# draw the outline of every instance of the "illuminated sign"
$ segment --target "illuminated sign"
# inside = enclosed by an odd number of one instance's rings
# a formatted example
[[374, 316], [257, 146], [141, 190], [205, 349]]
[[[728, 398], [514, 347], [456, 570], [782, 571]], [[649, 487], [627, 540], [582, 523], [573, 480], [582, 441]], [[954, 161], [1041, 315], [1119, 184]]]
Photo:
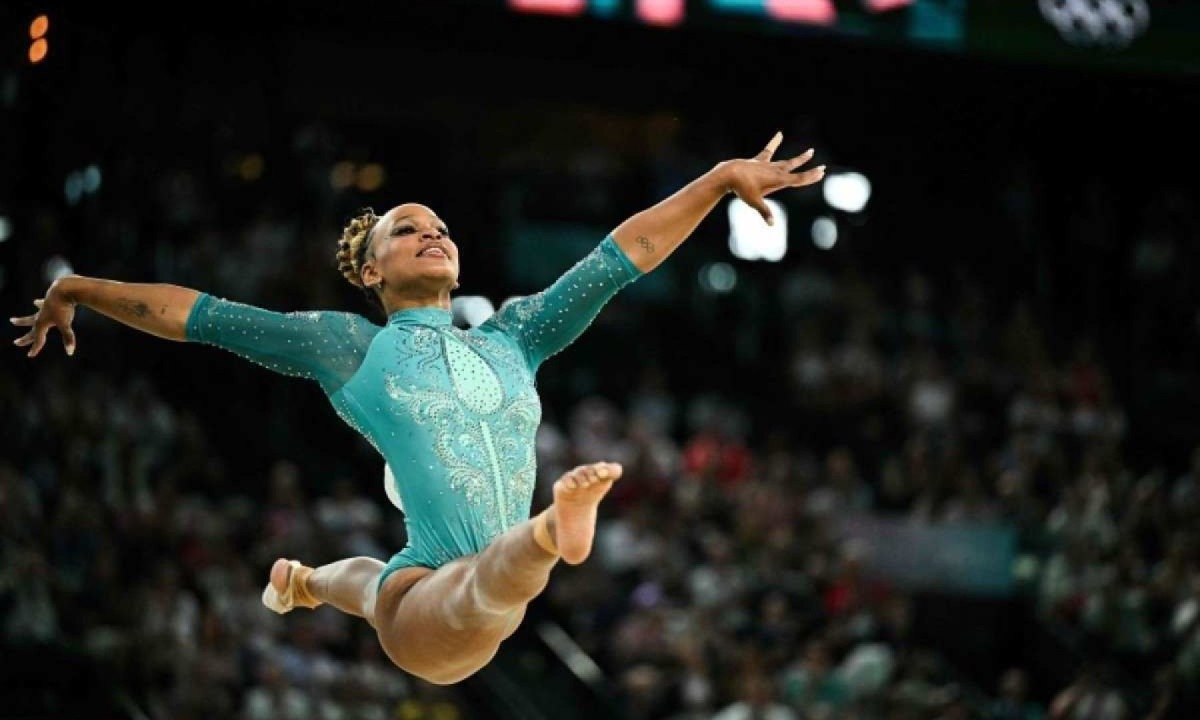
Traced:
[[997, 0], [990, 2], [978, 0], [494, 0], [514, 11], [568, 17], [626, 21], [655, 26], [742, 30], [776, 34], [811, 35], [815, 33], [862, 38], [878, 42], [1042, 62], [1167, 71], [1200, 70], [1200, 2], [1153, 3], [1148, 0]]

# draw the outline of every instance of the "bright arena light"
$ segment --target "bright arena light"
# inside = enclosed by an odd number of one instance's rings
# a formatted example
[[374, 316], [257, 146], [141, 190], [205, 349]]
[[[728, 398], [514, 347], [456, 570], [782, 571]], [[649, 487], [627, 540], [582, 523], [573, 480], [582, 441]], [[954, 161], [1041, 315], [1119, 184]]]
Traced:
[[757, 211], [736, 197], [728, 205], [728, 217], [730, 225], [729, 247], [732, 254], [739, 259], [777, 262], [783, 258], [787, 250], [787, 214], [783, 207], [772, 199], [765, 200], [774, 218], [774, 226], [768, 225]]
[[495, 309], [491, 301], [482, 296], [461, 296], [452, 299], [452, 310], [456, 318], [461, 318], [469, 327], [475, 327], [483, 323], [494, 314]]
[[835, 209], [850, 213], [859, 213], [866, 205], [871, 195], [871, 185], [867, 178], [859, 172], [843, 172], [827, 175], [822, 186], [824, 197], [829, 206]]
[[59, 254], [48, 258], [43, 267], [44, 278], [47, 283], [51, 283], [64, 276], [72, 274], [74, 271], [69, 261]]
[[816, 247], [823, 250], [830, 250], [835, 246], [838, 238], [838, 231], [836, 223], [833, 219], [826, 216], [815, 218], [811, 227], [812, 241]]
[[707, 291], [718, 294], [724, 294], [730, 292], [737, 286], [737, 273], [735, 268], [726, 262], [715, 262], [705, 265], [700, 269], [698, 278], [702, 288]]
[[0, 215], [0, 242], [4, 242], [8, 240], [11, 235], [12, 229], [11, 221], [6, 217]]

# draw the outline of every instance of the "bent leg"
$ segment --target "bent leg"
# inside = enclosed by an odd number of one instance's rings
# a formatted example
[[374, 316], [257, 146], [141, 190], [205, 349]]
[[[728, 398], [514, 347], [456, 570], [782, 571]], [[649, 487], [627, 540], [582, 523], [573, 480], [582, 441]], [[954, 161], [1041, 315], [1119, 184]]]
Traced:
[[551, 570], [560, 556], [572, 564], [579, 564], [590, 554], [595, 528], [598, 505], [622, 472], [618, 464], [597, 463], [578, 467], [567, 473], [555, 483], [553, 504], [538, 516], [517, 526], [498, 538], [476, 557], [472, 572], [446, 595], [447, 615], [450, 621], [471, 624], [479, 613], [505, 617], [522, 608], [545, 589]]
[[501, 642], [515, 630], [529, 602], [543, 591], [561, 550], [572, 552], [572, 559], [581, 563], [590, 551], [598, 504], [621, 473], [620, 465], [602, 463], [576, 468], [555, 483], [555, 503], [540, 515], [509, 530], [480, 553], [445, 565], [405, 588], [399, 600], [391, 597], [390, 579], [377, 614], [379, 635], [386, 652], [399, 667], [437, 685], [458, 682], [479, 670], [495, 656]]
[[308, 588], [315, 598], [332, 605], [342, 612], [364, 618], [373, 626], [379, 578], [385, 567], [385, 563], [370, 557], [357, 557], [339, 561], [316, 568], [308, 580]]
[[339, 561], [313, 569], [303, 566], [296, 567], [283, 558], [277, 560], [271, 569], [270, 584], [280, 598], [286, 598], [282, 610], [268, 605], [278, 612], [288, 612], [295, 606], [314, 607], [327, 603], [346, 613], [366, 619], [373, 627], [377, 594], [378, 579], [385, 566], [382, 561], [366, 557], [357, 557]]

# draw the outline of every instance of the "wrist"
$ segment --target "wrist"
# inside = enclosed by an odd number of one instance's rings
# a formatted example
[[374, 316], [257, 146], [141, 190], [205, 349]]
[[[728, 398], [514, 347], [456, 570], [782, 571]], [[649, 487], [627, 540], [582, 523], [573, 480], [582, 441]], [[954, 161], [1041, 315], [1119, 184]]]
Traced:
[[86, 288], [88, 278], [76, 275], [66, 275], [54, 281], [47, 292], [47, 296], [53, 295], [58, 298], [74, 305], [80, 304], [82, 300], [81, 295]]
[[709, 179], [720, 196], [723, 196], [734, 192], [732, 184], [732, 170], [731, 161], [722, 161], [716, 165], [704, 176]]

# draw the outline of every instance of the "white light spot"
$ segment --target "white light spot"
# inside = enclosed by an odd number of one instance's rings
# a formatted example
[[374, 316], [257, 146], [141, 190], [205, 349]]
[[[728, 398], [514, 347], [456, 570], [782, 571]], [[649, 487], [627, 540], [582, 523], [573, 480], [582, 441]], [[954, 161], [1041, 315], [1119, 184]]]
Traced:
[[813, 243], [818, 248], [824, 250], [830, 250], [835, 246], [838, 238], [838, 231], [836, 223], [832, 218], [824, 216], [814, 219], [811, 230]]
[[49, 258], [45, 263], [43, 268], [44, 278], [47, 283], [52, 283], [61, 277], [74, 273], [73, 268], [67, 259], [60, 255], [56, 255]]
[[725, 262], [714, 262], [703, 266], [699, 272], [699, 281], [702, 288], [707, 291], [719, 294], [724, 294], [733, 290], [737, 283], [737, 273], [734, 267]]
[[779, 203], [768, 198], [765, 201], [774, 219], [774, 225], [768, 225], [757, 211], [736, 197], [728, 205], [728, 217], [730, 225], [729, 245], [731, 253], [736, 257], [746, 260], [766, 260], [775, 263], [783, 258], [787, 250], [787, 213]]
[[865, 176], [856, 172], [845, 172], [827, 175], [822, 186], [825, 200], [832, 208], [849, 213], [859, 213], [866, 205], [871, 195], [871, 185]]
[[483, 323], [494, 314], [495, 309], [491, 301], [482, 296], [461, 296], [453, 299], [451, 308], [456, 318], [461, 320], [471, 327], [475, 327]]

